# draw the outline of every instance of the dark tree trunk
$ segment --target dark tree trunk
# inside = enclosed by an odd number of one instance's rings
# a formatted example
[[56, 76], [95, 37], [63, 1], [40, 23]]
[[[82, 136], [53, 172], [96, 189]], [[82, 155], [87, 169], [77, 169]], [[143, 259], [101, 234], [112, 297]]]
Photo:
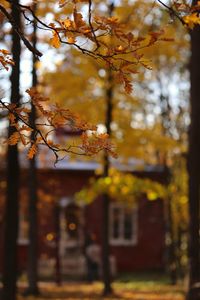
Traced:
[[[165, 202], [165, 233], [166, 241], [165, 245], [166, 261], [166, 269], [169, 275], [171, 285], [175, 285], [177, 281], [177, 273], [176, 250], [175, 239], [175, 235], [173, 227], [173, 219], [172, 204], [173, 198], [169, 195], [168, 195]], [[167, 185], [169, 185], [171, 180], [171, 176], [169, 173], [168, 168], [166, 164], [164, 164], [166, 170], [167, 178]]]
[[[19, 176], [20, 174], [18, 158], [18, 149], [17, 145], [13, 146], [8, 146], [7, 157], [7, 186], [6, 203], [5, 220], [4, 255], [3, 278], [3, 283], [2, 300], [16, 300], [16, 291], [17, 269], [17, 247], [18, 227], [19, 195]], [[12, 53], [15, 64], [12, 68], [11, 77], [10, 76], [11, 86], [11, 103], [16, 103], [14, 104], [19, 105], [20, 99], [20, 92], [19, 88], [20, 82], [20, 55], [21, 49], [19, 36], [12, 30]], [[11, 10], [12, 16], [18, 26], [20, 26], [20, 12], [16, 8], [15, 4], [19, 4], [17, 0], [13, 0], [13, 4], [11, 6]], [[13, 134], [16, 130], [12, 127], [10, 125], [8, 130], [9, 136]]]
[[[172, 202], [173, 198], [169, 195], [167, 196], [165, 207], [165, 216], [166, 214], [165, 223], [165, 233], [167, 242], [166, 245], [166, 256], [167, 270], [169, 274], [170, 280], [171, 285], [175, 285], [177, 281], [177, 272], [176, 255], [175, 238], [173, 226], [174, 219], [173, 221]], [[161, 118], [162, 124], [162, 133], [165, 137], [166, 136], [170, 134], [170, 127], [171, 121], [170, 117], [171, 107], [169, 101], [169, 97], [168, 95], [164, 95], [162, 91], [163, 90], [162, 83], [158, 77], [158, 81], [161, 93], [160, 96]], [[167, 171], [167, 152], [163, 153], [161, 162]], [[168, 174], [167, 183], [169, 185], [172, 179], [170, 174]]]
[[170, 197], [169, 196], [167, 200], [168, 212], [168, 222], [167, 226], [168, 244], [168, 264], [170, 280], [171, 284], [174, 285], [177, 283], [177, 271], [176, 250], [174, 233], [173, 226], [172, 205], [171, 207], [171, 204], [172, 198]]
[[[25, 290], [25, 295], [39, 295], [38, 282], [38, 254], [37, 247], [38, 249], [37, 241], [38, 237], [37, 206], [37, 177], [36, 160], [35, 156], [29, 161], [29, 177], [28, 175], [29, 181], [28, 183], [29, 187], [29, 236], [28, 259], [28, 264], [27, 268], [28, 278], [28, 287], [26, 291]], [[32, 86], [36, 88], [38, 79], [37, 81], [36, 65], [37, 59], [35, 55], [33, 55], [32, 78]], [[29, 118], [29, 122], [34, 129], [35, 126], [36, 114], [35, 107], [31, 104], [31, 112]], [[36, 24], [36, 20], [33, 24], [33, 32], [32, 37], [33, 47], [36, 48], [37, 39], [36, 28], [37, 30]], [[31, 144], [33, 144], [35, 139], [35, 131], [33, 130], [31, 134]], [[33, 9], [35, 13], [36, 10], [36, 2]]]
[[182, 281], [183, 280], [185, 273], [184, 267], [182, 262], [182, 258], [185, 253], [185, 249], [182, 248], [182, 244], [184, 239], [185, 232], [182, 227], [181, 229], [181, 223], [179, 227], [178, 225], [178, 230], [177, 247], [178, 251], [177, 258], [177, 263], [178, 279], [179, 277]]
[[29, 183], [28, 181], [29, 187], [29, 237], [28, 258], [27, 272], [28, 280], [28, 287], [26, 291], [25, 290], [25, 295], [38, 295], [39, 293], [37, 282], [38, 282], [38, 278], [37, 263], [38, 259], [37, 244], [37, 235], [38, 231], [37, 220], [37, 186], [36, 165], [35, 158], [34, 158], [30, 160], [29, 171]]
[[[102, 255], [103, 275], [104, 289], [103, 293], [104, 295], [108, 295], [112, 293], [111, 282], [110, 266], [109, 257], [110, 252], [109, 249], [109, 204], [110, 200], [108, 194], [104, 194], [103, 197], [103, 222], [102, 235], [103, 233], [102, 240]], [[105, 123], [107, 131], [108, 134], [111, 135], [112, 110], [113, 107], [112, 102], [113, 95], [112, 78], [111, 70], [109, 70], [108, 73], [108, 84], [109, 86], [107, 90], [106, 97], [106, 118]], [[105, 152], [104, 157], [104, 165], [103, 176], [106, 177], [109, 175], [109, 156], [107, 152]]]
[[[191, 57], [190, 64], [191, 96], [191, 121], [189, 133], [189, 146], [188, 161], [189, 183], [189, 213], [190, 217], [189, 224], [189, 268], [190, 266], [189, 275], [189, 289], [187, 297], [188, 300], [200, 300], [200, 287], [197, 287], [200, 281], [200, 239], [199, 235], [200, 221], [200, 213], [199, 209], [200, 199], [200, 66], [200, 27], [198, 24], [191, 32]], [[192, 2], [197, 5], [197, 0]]]
[[56, 263], [55, 270], [56, 268], [55, 276], [55, 280], [57, 284], [57, 285], [61, 285], [61, 273], [60, 256], [60, 208], [58, 203], [55, 207], [55, 230], [56, 234], [55, 239], [55, 253]]

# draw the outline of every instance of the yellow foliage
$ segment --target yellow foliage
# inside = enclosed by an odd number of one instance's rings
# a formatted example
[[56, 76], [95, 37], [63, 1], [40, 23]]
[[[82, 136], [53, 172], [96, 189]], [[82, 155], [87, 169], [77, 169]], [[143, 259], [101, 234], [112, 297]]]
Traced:
[[91, 178], [89, 185], [76, 194], [77, 201], [89, 203], [96, 199], [100, 194], [107, 193], [110, 197], [112, 199], [122, 202], [127, 205], [135, 205], [141, 195], [145, 194], [148, 200], [156, 200], [160, 198], [164, 199], [166, 195], [166, 188], [160, 184], [151, 180], [147, 179], [142, 179], [135, 176], [131, 174], [120, 172], [111, 168], [109, 177]]
[[53, 36], [50, 40], [50, 44], [55, 48], [59, 48], [61, 44], [59, 37], [59, 36], [56, 31], [53, 31]]
[[199, 13], [193, 13], [188, 15], [184, 17], [183, 18], [184, 22], [187, 24], [190, 29], [193, 29], [195, 25], [200, 25], [200, 18]]
[[67, 42], [70, 44], [74, 44], [76, 41], [77, 40], [73, 37], [68, 37]]

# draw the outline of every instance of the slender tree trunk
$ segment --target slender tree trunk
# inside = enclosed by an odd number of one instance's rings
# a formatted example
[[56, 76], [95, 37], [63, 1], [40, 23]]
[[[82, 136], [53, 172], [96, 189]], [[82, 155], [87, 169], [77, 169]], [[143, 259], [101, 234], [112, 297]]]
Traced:
[[55, 280], [57, 284], [57, 285], [61, 285], [61, 273], [60, 256], [60, 208], [58, 203], [55, 207], [55, 230], [56, 234], [55, 239], [55, 255], [56, 261], [55, 272]]
[[[20, 174], [18, 158], [18, 149], [17, 145], [13, 146], [8, 146], [7, 157], [7, 186], [6, 203], [5, 220], [4, 253], [3, 280], [2, 300], [16, 300], [16, 291], [17, 269], [17, 247], [18, 227], [18, 223], [19, 215], [18, 217], [19, 205], [19, 176]], [[20, 92], [19, 88], [20, 84], [20, 54], [21, 50], [20, 39], [13, 29], [12, 34], [12, 53], [15, 64], [12, 68], [11, 77], [10, 76], [11, 86], [11, 102], [19, 106], [20, 98]], [[17, 26], [20, 26], [20, 12], [16, 8], [15, 4], [19, 4], [17, 0], [13, 0], [11, 6], [11, 10], [12, 16]], [[12, 127], [10, 125], [8, 130], [9, 136], [13, 134], [16, 130]]]
[[[102, 255], [103, 275], [104, 289], [103, 293], [104, 295], [108, 295], [112, 293], [111, 282], [110, 266], [109, 257], [110, 252], [109, 249], [109, 204], [110, 200], [108, 194], [104, 194], [103, 197], [103, 226], [102, 231], [103, 235], [102, 240]], [[112, 101], [113, 96], [112, 77], [111, 70], [109, 70], [108, 73], [108, 87], [106, 95], [106, 118], [105, 123], [107, 131], [108, 134], [111, 135], [112, 109], [113, 108]], [[110, 166], [108, 153], [104, 152], [104, 167], [103, 176], [106, 177], [109, 175], [109, 166]]]
[[183, 279], [185, 274], [184, 273], [184, 269], [183, 265], [181, 261], [184, 254], [185, 254], [183, 248], [182, 250], [182, 245], [185, 232], [184, 232], [183, 228], [180, 227], [182, 226], [178, 226], [178, 230], [177, 247], [178, 252], [177, 259], [177, 263], [178, 275], [178, 279], [179, 277], [182, 281]]
[[[189, 133], [189, 146], [188, 161], [189, 183], [189, 216], [190, 214], [189, 224], [189, 289], [187, 297], [188, 300], [200, 300], [200, 287], [196, 287], [200, 284], [200, 239], [199, 235], [200, 223], [200, 212], [199, 208], [200, 202], [200, 67], [200, 27], [198, 24], [191, 32], [191, 57], [190, 64], [191, 96], [191, 121]], [[197, 0], [192, 2], [197, 5]]]
[[[169, 274], [171, 285], [175, 285], [177, 281], [177, 271], [176, 256], [175, 237], [173, 225], [174, 224], [172, 206], [172, 198], [169, 194], [166, 200], [165, 215], [166, 213], [165, 223], [165, 233], [167, 240], [166, 250], [167, 262], [167, 269]], [[162, 127], [162, 134], [165, 136], [170, 133], [170, 122], [171, 124], [170, 115], [171, 107], [169, 101], [169, 97], [164, 95], [162, 91], [163, 89], [161, 81], [160, 81], [158, 77], [158, 81], [160, 88], [161, 92], [160, 97], [161, 115]], [[164, 153], [162, 159], [162, 163], [166, 170], [168, 169], [167, 166], [167, 153], [168, 152]], [[172, 180], [171, 176], [169, 174], [167, 181], [167, 185], [169, 185], [171, 180]]]
[[172, 285], [175, 285], [177, 282], [177, 270], [176, 257], [176, 253], [175, 249], [176, 249], [175, 245], [175, 241], [173, 225], [172, 207], [171, 204], [172, 198], [170, 197], [168, 197], [167, 202], [168, 210], [168, 214], [167, 234], [169, 239], [168, 250], [168, 263], [170, 280]]
[[[35, 155], [29, 162], [29, 172], [28, 176], [29, 180], [28, 184], [29, 186], [29, 236], [28, 259], [28, 266], [27, 270], [28, 276], [28, 287], [24, 294], [28, 295], [39, 295], [38, 282], [38, 247], [37, 243], [38, 237], [38, 233], [37, 210], [37, 178], [36, 159]], [[35, 63], [36, 65], [37, 59], [33, 53], [32, 80], [32, 87], [36, 87], [38, 82], [37, 77], [36, 68]], [[35, 107], [31, 104], [31, 111], [29, 119], [29, 123], [34, 127], [35, 127], [36, 114]], [[32, 37], [33, 47], [36, 48], [37, 39], [36, 28], [37, 30], [36, 24], [36, 20], [33, 24], [33, 32]], [[31, 142], [32, 140], [31, 146], [34, 142], [35, 138], [35, 131], [32, 131], [31, 136]], [[33, 9], [36, 12], [36, 4], [35, 2]]]

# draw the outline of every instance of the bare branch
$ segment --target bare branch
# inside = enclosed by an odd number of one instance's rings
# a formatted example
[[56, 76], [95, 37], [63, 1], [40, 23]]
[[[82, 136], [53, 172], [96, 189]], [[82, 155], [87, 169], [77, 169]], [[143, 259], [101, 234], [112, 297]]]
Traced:
[[31, 52], [40, 57], [42, 56], [42, 53], [38, 50], [33, 47], [30, 42], [26, 39], [24, 35], [20, 29], [17, 25], [12, 17], [2, 5], [0, 5], [0, 10], [8, 20], [12, 26], [12, 27], [19, 36], [22, 41], [23, 41], [25, 45]]
[[185, 21], [181, 18], [179, 14], [171, 7], [167, 5], [160, 0], [157, 0], [160, 4], [168, 10], [170, 14], [171, 15], [175, 16], [183, 25], [186, 25]]

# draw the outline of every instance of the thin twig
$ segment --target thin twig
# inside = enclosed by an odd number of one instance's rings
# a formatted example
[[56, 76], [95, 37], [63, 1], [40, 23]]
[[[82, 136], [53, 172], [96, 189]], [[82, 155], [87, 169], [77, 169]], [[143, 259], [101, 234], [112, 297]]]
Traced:
[[168, 10], [170, 14], [174, 15], [183, 25], [186, 25], [185, 21], [184, 21], [174, 9], [161, 1], [162, 0], [157, 0], [160, 4]]
[[25, 45], [31, 52], [40, 57], [42, 56], [42, 53], [38, 50], [33, 47], [30, 42], [26, 39], [24, 35], [20, 29], [16, 24], [13, 18], [12, 17], [2, 5], [0, 5], [0, 10], [5, 16], [8, 20], [12, 26], [12, 27], [19, 36], [22, 41], [23, 41]]
[[92, 0], [89, 0], [88, 9], [88, 20], [91, 30], [94, 40], [97, 46], [98, 47], [94, 50], [96, 51], [100, 46], [96, 36], [95, 33], [92, 23]]

